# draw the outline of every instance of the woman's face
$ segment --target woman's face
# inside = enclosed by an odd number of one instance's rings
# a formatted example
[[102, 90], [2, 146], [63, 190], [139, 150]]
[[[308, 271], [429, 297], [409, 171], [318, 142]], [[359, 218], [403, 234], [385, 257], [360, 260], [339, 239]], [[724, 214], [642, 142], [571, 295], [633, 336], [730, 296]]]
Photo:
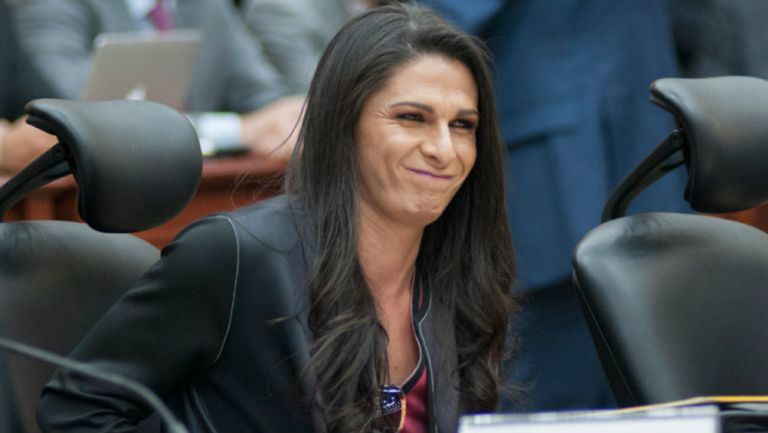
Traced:
[[378, 219], [398, 224], [424, 227], [439, 217], [462, 184], [473, 166], [476, 156], [476, 130], [479, 120], [476, 84], [470, 71], [463, 63], [440, 55], [425, 55], [399, 66], [382, 88], [375, 92], [365, 101], [359, 120], [356, 133], [360, 183], [361, 210], [363, 217], [374, 215]]

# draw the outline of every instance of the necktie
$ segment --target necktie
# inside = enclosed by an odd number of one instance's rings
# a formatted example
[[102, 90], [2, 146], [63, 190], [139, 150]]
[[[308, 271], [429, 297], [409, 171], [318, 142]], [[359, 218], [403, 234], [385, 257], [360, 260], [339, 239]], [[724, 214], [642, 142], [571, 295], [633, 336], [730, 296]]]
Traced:
[[158, 0], [156, 4], [150, 11], [148, 15], [155, 27], [159, 31], [164, 31], [168, 30], [172, 28], [172, 20], [170, 15], [168, 11], [164, 6], [162, 0]]

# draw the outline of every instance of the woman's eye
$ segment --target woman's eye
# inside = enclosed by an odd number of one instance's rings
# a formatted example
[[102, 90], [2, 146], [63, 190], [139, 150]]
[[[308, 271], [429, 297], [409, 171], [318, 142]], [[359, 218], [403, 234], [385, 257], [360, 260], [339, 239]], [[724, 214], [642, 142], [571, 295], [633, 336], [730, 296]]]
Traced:
[[404, 120], [411, 121], [420, 121], [424, 118], [420, 115], [422, 114], [415, 113], [405, 113], [397, 115], [397, 118]]
[[477, 124], [473, 121], [464, 119], [459, 119], [454, 121], [453, 121], [451, 125], [458, 128], [470, 130], [474, 130]]

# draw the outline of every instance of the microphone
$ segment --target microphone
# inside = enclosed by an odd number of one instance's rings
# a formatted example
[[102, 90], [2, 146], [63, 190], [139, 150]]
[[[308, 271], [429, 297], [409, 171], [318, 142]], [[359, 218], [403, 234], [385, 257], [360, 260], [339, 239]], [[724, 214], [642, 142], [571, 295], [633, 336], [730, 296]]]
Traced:
[[188, 433], [186, 427], [178, 421], [161, 399], [147, 387], [137, 382], [116, 374], [97, 369], [84, 363], [77, 361], [16, 341], [0, 337], [0, 348], [30, 358], [57, 366], [61, 369], [75, 372], [87, 377], [103, 382], [115, 385], [129, 391], [151, 407], [157, 412], [170, 433]]

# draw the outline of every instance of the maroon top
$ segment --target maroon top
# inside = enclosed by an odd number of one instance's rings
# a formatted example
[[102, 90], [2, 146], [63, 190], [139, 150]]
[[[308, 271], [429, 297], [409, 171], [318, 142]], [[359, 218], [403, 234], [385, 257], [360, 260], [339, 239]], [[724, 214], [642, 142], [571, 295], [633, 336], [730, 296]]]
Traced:
[[[402, 433], [428, 433], [428, 376], [424, 361], [420, 355], [419, 363], [411, 378], [404, 384], [403, 389], [406, 397], [405, 408], [405, 418]], [[424, 295], [421, 284], [413, 284], [416, 291], [414, 298], [415, 304], [412, 316], [421, 316], [424, 312]]]
[[426, 368], [422, 368], [420, 376], [415, 385], [406, 394], [406, 416], [402, 433], [427, 433], [428, 429], [427, 389], [427, 373]]

